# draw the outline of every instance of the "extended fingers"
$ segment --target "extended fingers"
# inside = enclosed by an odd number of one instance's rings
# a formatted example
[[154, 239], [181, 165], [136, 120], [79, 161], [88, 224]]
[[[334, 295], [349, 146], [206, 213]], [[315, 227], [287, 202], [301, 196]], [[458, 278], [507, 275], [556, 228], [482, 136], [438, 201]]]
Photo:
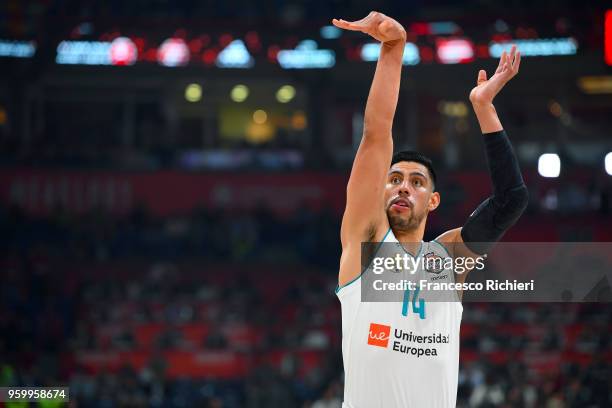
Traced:
[[520, 66], [521, 58], [521, 54], [515, 45], [513, 45], [509, 54], [504, 51], [500, 59], [500, 64], [497, 69], [496, 73], [508, 71], [513, 75], [517, 74]]
[[498, 66], [495, 72], [496, 73], [500, 73], [502, 70], [504, 66], [506, 58], [506, 51], [504, 51], [501, 56], [500, 59]]
[[520, 65], [521, 60], [521, 56], [520, 51], [517, 51], [513, 64], [513, 72], [515, 76], [518, 73]]
[[511, 77], [515, 76], [518, 73], [521, 59], [520, 51], [517, 51], [517, 47], [513, 44], [510, 54], [506, 56], [506, 60], [504, 63], [504, 67], [501, 72]]
[[509, 54], [508, 54], [504, 52], [502, 56], [502, 60], [500, 62], [501, 66], [499, 70], [499, 73], [502, 74], [506, 74], [508, 71], [510, 67], [510, 59]]
[[360, 26], [356, 25], [356, 23], [349, 22], [341, 19], [332, 19], [332, 24], [339, 28], [345, 29], [348, 30], [356, 31], [360, 30]]
[[511, 49], [509, 53], [505, 51], [501, 55], [499, 63], [495, 73], [500, 73], [505, 71], [509, 69], [513, 69], [516, 63], [519, 62], [520, 64], [520, 52], [517, 51], [516, 45], [512, 45]]
[[341, 28], [357, 30], [367, 25], [372, 18], [378, 13], [375, 12], [370, 12], [367, 16], [359, 20], [353, 21], [347, 21], [343, 19], [333, 19], [332, 22], [335, 25]]
[[512, 45], [509, 57], [509, 62], [511, 65], [514, 61], [517, 49], [516, 45]]

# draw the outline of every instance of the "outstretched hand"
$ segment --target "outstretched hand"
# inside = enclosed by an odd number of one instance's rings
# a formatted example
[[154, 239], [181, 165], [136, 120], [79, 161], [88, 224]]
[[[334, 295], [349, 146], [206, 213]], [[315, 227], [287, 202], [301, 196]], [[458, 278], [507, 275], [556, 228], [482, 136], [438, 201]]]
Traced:
[[335, 26], [346, 30], [355, 31], [359, 31], [367, 34], [379, 41], [385, 43], [390, 43], [402, 41], [405, 41], [406, 37], [406, 32], [402, 25], [395, 20], [379, 12], [372, 11], [364, 18], [357, 21], [351, 22], [340, 19], [333, 19], [332, 22]]
[[517, 52], [516, 46], [512, 46], [510, 53], [504, 51], [502, 55], [498, 66], [493, 76], [487, 80], [487, 75], [485, 70], [480, 70], [478, 74], [477, 85], [470, 93], [469, 98], [473, 105], [484, 105], [491, 104], [494, 98], [510, 79], [511, 79], [518, 73], [521, 60], [520, 52]]

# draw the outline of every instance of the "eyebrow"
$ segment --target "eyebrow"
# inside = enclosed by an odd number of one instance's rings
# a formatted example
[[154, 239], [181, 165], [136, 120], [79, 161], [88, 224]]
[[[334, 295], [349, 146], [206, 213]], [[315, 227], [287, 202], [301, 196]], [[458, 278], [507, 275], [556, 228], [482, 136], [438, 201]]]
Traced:
[[417, 175], [422, 177], [426, 179], [427, 179], [427, 176], [421, 172], [415, 171], [417, 172], [412, 172], [408, 175]]
[[[409, 173], [409, 176], [413, 176], [415, 175], [420, 176], [426, 179], [427, 179], [427, 176], [421, 172], [419, 171], [414, 171]], [[401, 176], [405, 176], [404, 175], [401, 171], [393, 169], [389, 171], [388, 176], [390, 176], [394, 174], [400, 174]]]

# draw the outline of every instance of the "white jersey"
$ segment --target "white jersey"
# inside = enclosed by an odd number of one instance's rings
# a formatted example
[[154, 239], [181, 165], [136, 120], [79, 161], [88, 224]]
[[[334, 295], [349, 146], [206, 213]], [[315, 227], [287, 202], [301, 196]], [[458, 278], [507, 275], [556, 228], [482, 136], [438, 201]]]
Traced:
[[[336, 291], [342, 307], [342, 349], [345, 374], [345, 383], [343, 408], [424, 408], [446, 408], [455, 407], [458, 382], [460, 326], [463, 308], [460, 300], [444, 302], [426, 302], [418, 307], [406, 307], [405, 302], [361, 302], [362, 275]], [[451, 269], [431, 272], [420, 267], [416, 272], [418, 279], [435, 279], [441, 281], [454, 282], [454, 274]], [[439, 242], [423, 242], [416, 257], [431, 256], [448, 257], [448, 253]], [[406, 253], [390, 229], [382, 242], [396, 243], [399, 253]], [[363, 274], [372, 273], [371, 266]]]

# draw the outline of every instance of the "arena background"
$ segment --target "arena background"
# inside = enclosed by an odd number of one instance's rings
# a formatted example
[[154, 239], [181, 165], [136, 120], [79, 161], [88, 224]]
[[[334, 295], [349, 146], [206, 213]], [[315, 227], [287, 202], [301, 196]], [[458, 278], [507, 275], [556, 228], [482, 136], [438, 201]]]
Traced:
[[[340, 305], [334, 294], [339, 256], [339, 225], [351, 162], [361, 134], [365, 102], [378, 50], [365, 35], [341, 33], [329, 25], [332, 18], [358, 19], [374, 8], [398, 19], [408, 30], [401, 91], [394, 126], [395, 149], [413, 147], [431, 156], [439, 170], [442, 205], [430, 218], [425, 239], [460, 225], [490, 190], [480, 133], [467, 97], [481, 67], [491, 72], [505, 43], [516, 42], [524, 57], [520, 73], [497, 97], [494, 103], [516, 150], [530, 191], [530, 208], [503, 240], [529, 242], [612, 240], [612, 134], [612, 13], [596, 2], [552, 1], [377, 1], [157, 1], [5, 0], [0, 7], [0, 246], [0, 386], [70, 386], [71, 407], [341, 407], [342, 378]], [[608, 303], [527, 304], [473, 303], [464, 307], [458, 407], [612, 407], [612, 312]]]

